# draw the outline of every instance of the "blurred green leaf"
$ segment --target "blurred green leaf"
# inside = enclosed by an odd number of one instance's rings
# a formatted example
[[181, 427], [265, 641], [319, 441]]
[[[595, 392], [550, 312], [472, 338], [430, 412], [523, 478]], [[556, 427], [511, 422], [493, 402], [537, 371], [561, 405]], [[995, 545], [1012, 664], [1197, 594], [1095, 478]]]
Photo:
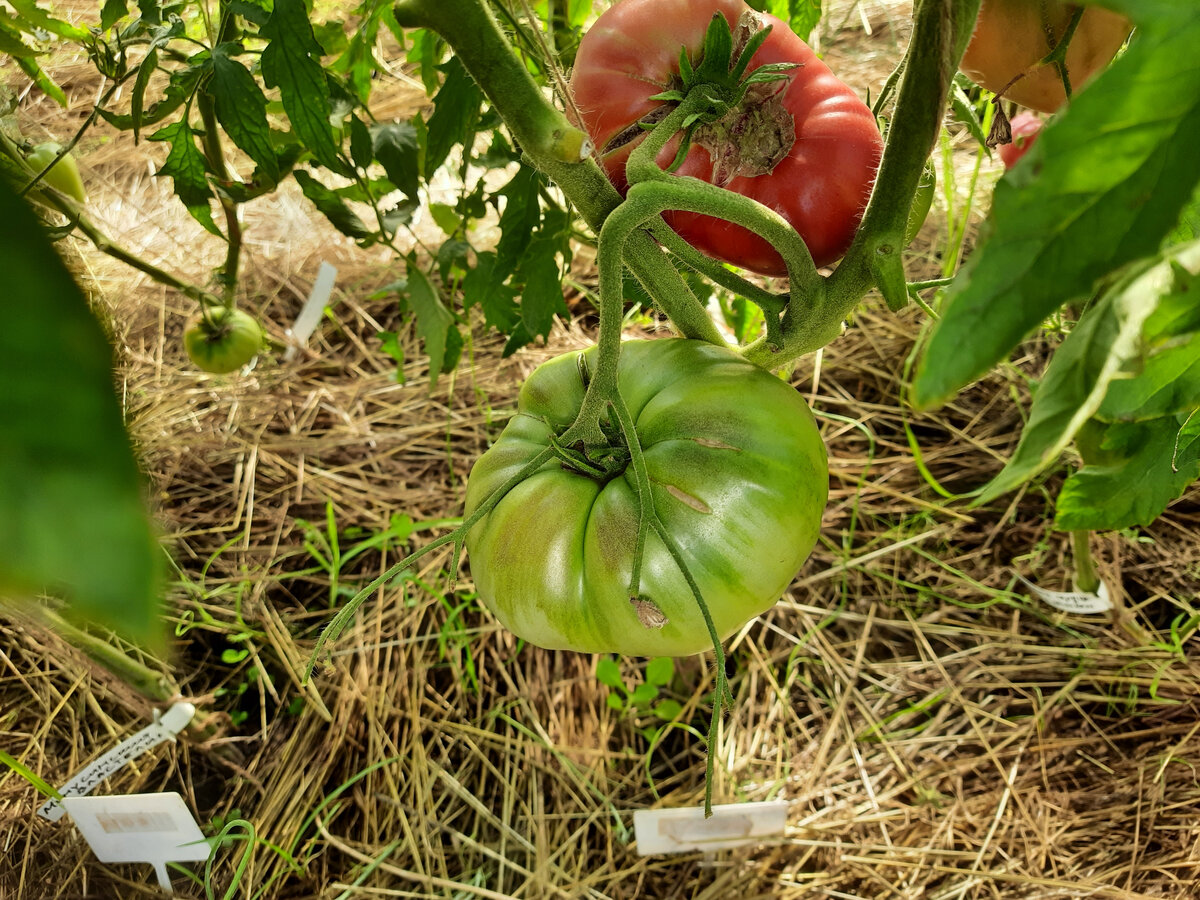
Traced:
[[1200, 415], [1193, 415], [1182, 427], [1175, 416], [1139, 423], [1125, 423], [1109, 426], [1100, 449], [1120, 460], [1105, 466], [1085, 466], [1068, 477], [1057, 499], [1055, 527], [1065, 530], [1114, 530], [1151, 524], [1200, 474]]
[[1195, 297], [1200, 281], [1193, 276], [1189, 284], [1179, 284], [1178, 265], [1200, 272], [1200, 243], [1177, 247], [1173, 257], [1123, 281], [1104, 294], [1084, 316], [1053, 357], [1035, 393], [1028, 420], [1015, 453], [1003, 470], [983, 489], [977, 503], [985, 503], [1023, 483], [1055, 461], [1081, 426], [1099, 410], [1111, 385], [1120, 384], [1116, 379], [1133, 377], [1146, 365], [1144, 327], [1159, 305], [1178, 292]]
[[996, 186], [987, 234], [947, 291], [947, 305], [920, 365], [914, 387], [914, 401], [923, 408], [941, 401], [1004, 358], [1029, 332], [1065, 302], [1090, 294], [1098, 280], [1128, 263], [1154, 253], [1177, 220], [1200, 178], [1200, 68], [1195, 61], [1200, 39], [1200, 4], [1171, 2], [1130, 3], [1126, 5], [1140, 28], [1128, 50], [1044, 128], [1030, 151]]
[[373, 233], [358, 215], [333, 191], [317, 180], [308, 172], [300, 168], [292, 173], [304, 194], [331, 223], [339, 231], [348, 236], [359, 240], [370, 237]]
[[424, 175], [427, 181], [445, 161], [453, 147], [457, 144], [469, 147], [474, 136], [483, 100], [483, 92], [471, 77], [457, 57], [453, 57], [439, 68], [445, 73], [445, 79], [433, 99], [434, 111], [428, 121], [428, 141], [424, 167]]
[[105, 623], [134, 640], [158, 639], [159, 553], [144, 505], [142, 485], [113, 386], [112, 353], [102, 329], [30, 210], [14, 196], [6, 182], [0, 182], [0, 267], [6, 275], [0, 300], [5, 326], [0, 332], [0, 520], [0, 592], [29, 596], [45, 592], [66, 597], [73, 615]]

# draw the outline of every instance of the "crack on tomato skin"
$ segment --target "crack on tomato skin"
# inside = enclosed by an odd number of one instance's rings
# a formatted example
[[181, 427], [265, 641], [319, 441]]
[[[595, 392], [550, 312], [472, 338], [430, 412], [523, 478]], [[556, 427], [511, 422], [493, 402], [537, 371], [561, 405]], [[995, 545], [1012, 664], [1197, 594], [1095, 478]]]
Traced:
[[659, 607], [647, 596], [643, 595], [629, 598], [641, 625], [648, 629], [661, 629], [670, 621]]
[[665, 484], [664, 487], [669, 494], [692, 509], [703, 514], [712, 514], [712, 510], [704, 501], [674, 485], [669, 484]]
[[740, 453], [744, 451], [740, 448], [715, 439], [699, 437], [694, 437], [689, 439], [707, 449], [730, 450]]

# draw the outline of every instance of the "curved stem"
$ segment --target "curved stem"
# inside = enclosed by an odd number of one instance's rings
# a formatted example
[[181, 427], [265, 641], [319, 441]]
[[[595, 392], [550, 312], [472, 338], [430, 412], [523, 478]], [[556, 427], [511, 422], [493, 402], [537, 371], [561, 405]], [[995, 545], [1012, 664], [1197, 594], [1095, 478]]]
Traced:
[[824, 281], [817, 270], [807, 246], [793, 227], [776, 212], [750, 198], [691, 177], [670, 175], [658, 167], [657, 156], [675, 134], [684, 128], [686, 122], [709, 106], [710, 101], [705, 91], [697, 89], [693, 91], [652, 130], [630, 154], [625, 169], [630, 186], [629, 197], [642, 184], [670, 185], [675, 188], [674, 201], [680, 205], [664, 206], [660, 212], [673, 209], [710, 215], [729, 221], [755, 232], [768, 241], [782, 256], [787, 267], [792, 301], [802, 298], [805, 303], [818, 304], [824, 292]]
[[635, 424], [622, 397], [618, 394], [613, 402], [612, 407], [630, 455], [630, 465], [633, 470], [635, 491], [638, 503], [638, 527], [636, 536], [629, 591], [631, 598], [638, 598], [640, 594], [640, 573], [646, 538], [651, 517], [656, 515], [653, 507], [649, 476]]
[[[591, 155], [592, 148], [583, 133], [549, 102], [522, 62], [515, 56], [489, 8], [479, 0], [403, 0], [394, 7], [396, 19], [404, 27], [431, 28], [448, 42], [504, 121], [529, 161], [556, 183], [591, 228], [598, 233], [606, 216], [621, 203], [620, 195]], [[724, 345], [724, 340], [684, 281], [648, 234], [638, 233], [629, 238], [625, 260], [631, 271], [683, 336]]]
[[457, 527], [451, 532], [438, 538], [394, 564], [350, 599], [319, 635], [302, 678], [302, 683], [307, 683], [325, 645], [339, 636], [367, 598], [422, 557], [436, 549], [450, 543], [454, 544], [454, 556], [456, 563], [467, 535], [474, 526], [484, 517], [515, 487], [537, 471], [554, 456], [554, 449], [548, 446], [498, 488]]
[[712, 816], [712, 785], [715, 768], [716, 744], [721, 710], [732, 705], [732, 696], [729, 688], [725, 667], [725, 657], [722, 643], [709, 609], [674, 539], [666, 529], [656, 515], [651, 515], [649, 523], [676, 563], [693, 593], [713, 642], [716, 669], [712, 715], [709, 728], [705, 783], [705, 816]]
[[745, 352], [746, 359], [767, 367], [817, 349], [833, 334], [875, 283], [878, 257], [900, 253], [909, 212], [924, 166], [937, 140], [951, 81], [971, 34], [981, 0], [920, 0], [914, 15], [914, 27], [876, 182], [859, 230], [845, 257], [828, 280], [820, 308], [808, 312], [803, 319], [789, 314], [785, 317], [783, 347], [776, 355], [763, 339], [754, 343]]
[[687, 265], [716, 284], [754, 303], [767, 314], [778, 318], [786, 306], [786, 296], [777, 295], [731, 271], [722, 264], [698, 251], [685, 241], [662, 221], [649, 225], [647, 229], [654, 238]]

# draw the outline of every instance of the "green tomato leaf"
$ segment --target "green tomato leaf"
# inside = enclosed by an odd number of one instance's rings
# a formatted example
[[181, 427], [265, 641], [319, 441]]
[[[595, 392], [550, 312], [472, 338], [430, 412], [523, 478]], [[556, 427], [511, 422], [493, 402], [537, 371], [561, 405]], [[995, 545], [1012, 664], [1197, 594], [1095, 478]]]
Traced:
[[803, 40], [808, 41], [812, 31], [820, 21], [822, 13], [822, 0], [750, 0], [749, 5], [758, 10], [768, 12], [787, 23], [792, 31]]
[[1189, 412], [1200, 406], [1200, 334], [1180, 346], [1174, 346], [1149, 357], [1142, 371], [1133, 378], [1113, 381], [1097, 413], [1097, 417], [1106, 421], [1141, 421]]
[[331, 223], [341, 233], [358, 240], [368, 238], [374, 234], [356, 213], [333, 191], [317, 180], [308, 172], [302, 169], [297, 169], [292, 173], [304, 194]]
[[496, 249], [496, 275], [503, 280], [514, 271], [521, 260], [541, 220], [541, 210], [539, 198], [541, 184], [540, 176], [529, 166], [521, 166], [508, 183], [499, 191], [499, 195], [505, 198], [505, 206], [498, 222], [501, 233]]
[[1200, 243], [1179, 247], [1172, 258], [1125, 279], [1101, 297], [1056, 351], [1037, 390], [1027, 423], [1013, 457], [999, 474], [983, 488], [976, 504], [986, 503], [1025, 482], [1054, 462], [1086, 421], [1098, 412], [1114, 379], [1129, 377], [1144, 365], [1144, 327], [1157, 308], [1178, 289], [1177, 264], [1200, 271]]
[[135, 144], [139, 141], [141, 128], [143, 124], [145, 93], [150, 78], [158, 68], [158, 49], [153, 47], [148, 52], [139, 66], [131, 96], [131, 113], [132, 127]]
[[69, 103], [63, 90], [38, 64], [35, 59], [18, 57], [16, 61], [19, 68], [29, 76], [43, 93], [50, 97], [60, 106], [66, 108]]
[[0, 266], [5, 274], [5, 288], [0, 297], [5, 323], [0, 338], [0, 484], [0, 593], [30, 596], [44, 592], [66, 596], [73, 615], [102, 622], [136, 641], [158, 637], [159, 555], [143, 501], [142, 484], [114, 391], [112, 352], [85, 299], [47, 239], [38, 220], [4, 182], [0, 180]]
[[35, 0], [5, 0], [17, 12], [23, 29], [31, 32], [42, 31], [79, 43], [86, 43], [91, 36], [88, 29], [71, 24], [56, 18], [37, 6]]
[[464, 305], [467, 310], [477, 304], [482, 309], [486, 324], [503, 334], [510, 334], [520, 319], [520, 311], [515, 299], [516, 291], [504, 282], [504, 278], [496, 276], [497, 256], [492, 250], [477, 253], [475, 267], [468, 271], [462, 282]]
[[523, 259], [517, 276], [523, 283], [520, 302], [521, 319], [531, 335], [544, 337], [548, 336], [556, 314], [569, 316], [563, 294], [556, 247], [552, 241], [540, 240], [530, 244], [527, 256]]
[[454, 342], [449, 333], [453, 331], [460, 341], [454, 315], [444, 304], [436, 287], [430, 278], [416, 266], [410, 264], [407, 282], [407, 299], [409, 307], [415, 313], [417, 334], [423, 341], [430, 364], [431, 389], [436, 387], [439, 374], [443, 372], [449, 348], [452, 356]]
[[615, 690], [624, 691], [625, 687], [621, 674], [620, 667], [616, 660], [610, 657], [601, 657], [596, 663], [596, 675], [599, 682]]
[[439, 68], [445, 73], [445, 79], [433, 100], [434, 110], [428, 121], [428, 141], [424, 167], [424, 175], [427, 181], [444, 162], [455, 145], [470, 146], [479, 118], [483, 94], [457, 57], [453, 57]]
[[209, 89], [213, 96], [218, 121], [235, 145], [249, 156], [257, 167], [255, 180], [277, 184], [281, 176], [266, 115], [267, 100], [257, 82], [245, 66], [231, 57], [245, 50], [238, 44], [222, 44], [217, 47], [212, 56], [212, 76], [209, 82]]
[[22, 39], [20, 32], [13, 20], [0, 8], [0, 52], [16, 59], [31, 58], [38, 55], [38, 50], [25, 44]]
[[191, 215], [207, 230], [217, 236], [222, 236], [213, 219], [209, 202], [212, 198], [212, 192], [206, 177], [208, 166], [205, 158], [196, 145], [194, 133], [185, 119], [163, 127], [148, 138], [152, 141], [166, 141], [171, 146], [167, 158], [156, 174], [157, 177], [169, 177], [173, 179], [174, 191]]
[[935, 329], [914, 385], [914, 402], [923, 409], [936, 404], [1004, 358], [1034, 328], [1064, 302], [1089, 294], [1097, 280], [1133, 260], [1154, 253], [1173, 226], [1200, 178], [1200, 67], [1195, 64], [1195, 48], [1200, 45], [1200, 3], [1127, 3], [1139, 29], [1127, 52], [1074, 98], [1069, 108], [1046, 126], [1021, 165], [1009, 171], [995, 188], [989, 234], [964, 266], [947, 292], [947, 308]]
[[408, 121], [375, 126], [372, 130], [375, 159], [383, 166], [389, 180], [411, 200], [415, 200], [419, 192], [419, 162], [420, 146], [417, 131]]
[[1086, 465], [1068, 478], [1057, 498], [1055, 527], [1064, 530], [1112, 530], [1148, 525], [1200, 475], [1200, 416], [1194, 415], [1181, 427], [1177, 417], [1167, 417], [1142, 423], [1122, 423], [1106, 428], [1101, 450], [1117, 455], [1118, 461], [1104, 466]]
[[649, 661], [646, 666], [645, 675], [647, 683], [660, 686], [669, 685], [673, 678], [675, 669], [673, 658], [669, 657], [658, 657]]
[[269, 19], [261, 28], [261, 35], [269, 40], [261, 55], [261, 66], [264, 79], [268, 87], [278, 87], [283, 106], [294, 131], [320, 164], [339, 174], [347, 174], [340, 159], [330, 124], [332, 113], [331, 97], [321, 62], [321, 48], [314, 35], [304, 0], [276, 0]]
[[105, 0], [101, 13], [100, 26], [102, 30], [106, 31], [128, 14], [128, 9], [127, 0]]
[[350, 115], [350, 147], [351, 159], [358, 168], [365, 171], [374, 159], [374, 142], [368, 127], [357, 115]]
[[[144, 91], [137, 103], [136, 115], [121, 115], [102, 108], [98, 110], [101, 117], [117, 128], [126, 131], [160, 123], [186, 103], [195, 92], [202, 76], [210, 70], [206, 54], [198, 54], [195, 64], [171, 73], [163, 98], [144, 109]], [[149, 55], [143, 61], [143, 69], [151, 62], [157, 63], [157, 52], [152, 62]], [[147, 82], [153, 73], [152, 68], [145, 76]], [[142, 75], [141, 70], [135, 83], [135, 88]]]

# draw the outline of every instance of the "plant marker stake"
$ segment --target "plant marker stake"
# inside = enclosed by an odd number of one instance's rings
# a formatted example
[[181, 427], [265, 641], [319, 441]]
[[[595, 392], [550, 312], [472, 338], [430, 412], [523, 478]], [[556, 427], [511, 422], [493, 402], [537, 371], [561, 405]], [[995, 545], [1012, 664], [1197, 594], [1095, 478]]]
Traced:
[[702, 851], [707, 855], [715, 850], [768, 842], [785, 834], [789, 802], [780, 800], [719, 805], [712, 806], [712, 817], [705, 818], [703, 807], [670, 808], [634, 811], [633, 820], [638, 854], [642, 856]]
[[180, 794], [171, 792], [87, 797], [68, 797], [63, 800], [72, 818], [99, 860], [108, 863], [142, 862], [152, 864], [161, 889], [168, 893], [174, 893], [166, 867], [168, 862], [206, 862], [213, 850]]
[[330, 298], [338, 272], [336, 267], [323, 261], [320, 266], [310, 294], [291, 328], [286, 331], [288, 346], [284, 354], [284, 361], [292, 361], [299, 347], [304, 346], [315, 329]]
[[1096, 593], [1082, 591], [1064, 592], [1049, 591], [1032, 583], [1016, 572], [1016, 577], [1038, 598], [1052, 607], [1063, 612], [1078, 614], [1098, 614], [1107, 612], [1113, 608], [1107, 585], [1102, 580]]
[[[102, 781], [139, 755], [164, 741], [175, 741], [176, 735], [188, 725], [197, 710], [191, 703], [177, 702], [162, 714], [155, 710], [153, 723], [126, 739], [81, 770], [58, 790], [63, 799], [88, 795]], [[47, 821], [58, 821], [67, 810], [60, 800], [51, 798], [39, 808], [37, 814]]]

